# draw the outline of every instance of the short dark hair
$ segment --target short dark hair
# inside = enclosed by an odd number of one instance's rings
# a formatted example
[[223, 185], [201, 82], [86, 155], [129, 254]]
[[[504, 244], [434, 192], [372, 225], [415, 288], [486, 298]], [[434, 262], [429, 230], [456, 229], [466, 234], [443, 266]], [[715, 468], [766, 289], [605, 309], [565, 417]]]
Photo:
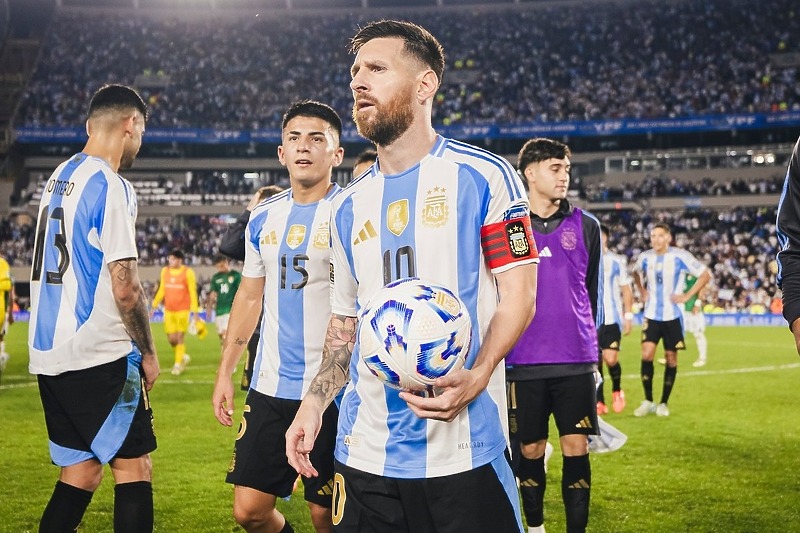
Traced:
[[215, 265], [221, 262], [227, 262], [229, 261], [228, 257], [222, 254], [216, 254], [213, 258], [213, 264]]
[[283, 115], [282, 125], [282, 129], [285, 129], [289, 121], [298, 116], [311, 117], [319, 118], [330, 124], [336, 131], [339, 138], [341, 138], [342, 130], [342, 123], [341, 119], [335, 110], [331, 107], [323, 103], [313, 100], [306, 99], [293, 103]]
[[115, 111], [126, 111], [134, 109], [140, 112], [145, 119], [147, 119], [148, 114], [146, 105], [141, 97], [135, 90], [130, 87], [118, 84], [106, 84], [93, 94], [86, 117], [90, 118], [97, 113], [110, 110]]
[[523, 146], [518, 155], [517, 167], [519, 171], [524, 173], [525, 169], [531, 164], [552, 159], [564, 159], [571, 156], [571, 152], [569, 148], [566, 144], [551, 139], [543, 138], [534, 138], [527, 141]]
[[356, 157], [353, 165], [354, 167], [360, 164], [368, 162], [374, 163], [377, 159], [378, 154], [376, 150], [372, 148], [367, 148], [360, 152]]
[[407, 21], [389, 20], [381, 20], [370, 23], [359, 29], [355, 36], [350, 39], [350, 53], [357, 53], [364, 44], [376, 38], [398, 38], [404, 40], [404, 51], [423, 63], [436, 73], [440, 86], [442, 82], [445, 65], [445, 56], [443, 47], [435, 37], [427, 30], [421, 26]]
[[671, 229], [668, 224], [667, 224], [663, 222], [660, 222], [656, 223], [652, 226], [651, 231], [654, 229], [661, 229], [665, 231], [667, 233], [671, 235], [672, 234]]
[[181, 249], [177, 248], [173, 248], [168, 254], [168, 256], [171, 256], [184, 260], [185, 258], [184, 252]]

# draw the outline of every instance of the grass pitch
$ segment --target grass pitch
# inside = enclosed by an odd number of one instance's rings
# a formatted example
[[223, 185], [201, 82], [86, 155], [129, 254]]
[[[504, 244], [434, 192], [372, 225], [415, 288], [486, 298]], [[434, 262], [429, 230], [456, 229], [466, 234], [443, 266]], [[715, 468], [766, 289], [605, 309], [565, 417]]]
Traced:
[[[639, 377], [638, 330], [622, 340], [623, 385], [629, 406], [623, 413], [603, 417], [630, 437], [618, 452], [592, 456], [592, 501], [589, 530], [596, 533], [689, 532], [761, 532], [800, 531], [800, 433], [796, 424], [799, 403], [800, 361], [786, 328], [708, 328], [709, 364], [697, 370], [690, 365], [697, 357], [691, 335], [686, 338], [690, 349], [681, 353], [677, 380], [670, 403], [670, 418], [635, 418], [632, 413], [643, 398]], [[193, 362], [179, 378], [169, 374], [173, 359], [160, 325], [154, 325], [163, 372], [151, 394], [159, 447], [153, 455], [156, 532], [221, 532], [242, 531], [231, 518], [232, 489], [224, 480], [237, 428], [222, 428], [213, 416], [210, 400], [220, 345], [212, 332], [203, 342], [192, 336], [186, 343]], [[7, 337], [7, 351], [13, 356], [0, 384], [0, 532], [16, 533], [34, 531], [57, 478], [57, 468], [49, 462], [46, 432], [34, 377], [27, 374], [26, 323], [13, 324]], [[81, 532], [107, 532], [113, 530], [113, 484], [109, 469], [85, 516]], [[544, 522], [550, 532], [565, 530], [560, 491], [560, 456], [557, 450], [549, 466]], [[289, 501], [278, 504], [298, 532], [313, 532], [302, 495], [297, 494]], [[660, 395], [664, 368], [657, 365], [654, 389], [656, 401]], [[238, 417], [245, 395], [241, 392], [236, 407]], [[606, 395], [610, 399], [610, 384], [606, 384]]]

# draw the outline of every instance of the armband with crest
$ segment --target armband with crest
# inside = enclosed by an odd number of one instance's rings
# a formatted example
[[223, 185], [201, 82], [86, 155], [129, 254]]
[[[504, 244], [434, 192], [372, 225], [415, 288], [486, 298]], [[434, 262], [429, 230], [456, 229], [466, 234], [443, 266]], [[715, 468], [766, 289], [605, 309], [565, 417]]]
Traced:
[[483, 251], [489, 266], [492, 270], [525, 260], [538, 259], [538, 253], [532, 231], [530, 218], [527, 216], [501, 221], [481, 227], [481, 242]]

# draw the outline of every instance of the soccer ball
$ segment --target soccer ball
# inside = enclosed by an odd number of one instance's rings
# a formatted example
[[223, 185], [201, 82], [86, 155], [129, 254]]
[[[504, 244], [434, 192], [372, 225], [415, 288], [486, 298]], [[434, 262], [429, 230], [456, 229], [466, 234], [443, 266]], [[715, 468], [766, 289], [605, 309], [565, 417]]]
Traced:
[[435, 379], [463, 367], [471, 342], [471, 319], [463, 302], [450, 290], [440, 285], [424, 282], [417, 278], [407, 278], [390, 283], [371, 297], [359, 319], [358, 336], [361, 357], [369, 370], [387, 385], [396, 389], [433, 392], [432, 386]]

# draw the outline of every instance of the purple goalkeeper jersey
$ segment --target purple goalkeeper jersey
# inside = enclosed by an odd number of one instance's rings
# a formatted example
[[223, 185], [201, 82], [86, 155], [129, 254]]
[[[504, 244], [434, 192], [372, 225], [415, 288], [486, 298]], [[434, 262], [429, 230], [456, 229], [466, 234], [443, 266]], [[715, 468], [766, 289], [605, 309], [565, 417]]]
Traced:
[[[598, 345], [595, 314], [601, 312], [597, 305], [600, 288], [596, 276], [602, 277], [602, 269], [597, 242], [586, 243], [587, 236], [593, 240], [596, 235], [599, 242], [599, 224], [595, 218], [577, 208], [569, 208], [567, 204], [562, 207], [557, 214], [546, 220], [533, 218], [533, 232], [539, 252], [539, 258], [536, 312], [532, 321], [505, 359], [506, 366], [531, 365], [595, 364], [598, 359]], [[584, 227], [587, 223], [594, 226]]]

